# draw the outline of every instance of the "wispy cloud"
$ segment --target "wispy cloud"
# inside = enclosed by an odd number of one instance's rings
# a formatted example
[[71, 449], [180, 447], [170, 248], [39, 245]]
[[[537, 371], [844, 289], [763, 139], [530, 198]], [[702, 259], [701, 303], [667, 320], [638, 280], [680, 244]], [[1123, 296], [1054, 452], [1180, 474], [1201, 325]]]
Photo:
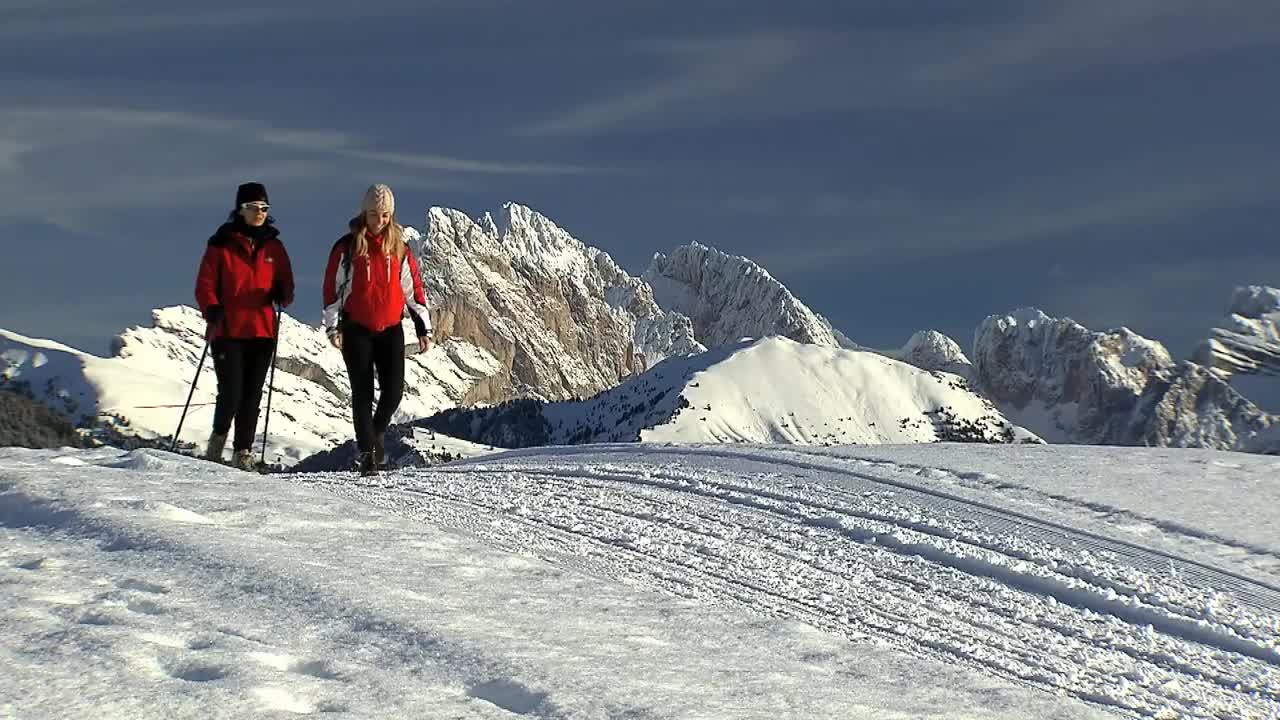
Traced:
[[[1059, 239], [1102, 228], [1159, 225], [1218, 209], [1242, 207], [1280, 200], [1280, 170], [1272, 158], [1251, 154], [1223, 156], [1185, 160], [1196, 172], [1183, 171], [1160, 158], [1134, 158], [1120, 170], [1102, 170], [988, 191], [969, 196], [953, 194], [934, 196], [886, 192], [882, 202], [850, 202], [826, 235], [789, 243], [785, 250], [766, 250], [757, 256], [764, 265], [779, 272], [798, 272], [836, 267], [859, 262], [895, 262], [960, 255]], [[812, 215], [815, 199], [802, 197], [799, 202], [774, 202], [770, 206], [781, 214]]]
[[664, 78], [590, 100], [553, 117], [515, 129], [519, 134], [566, 135], [710, 125], [738, 115], [791, 115], [828, 110], [941, 107], [1057, 80], [1092, 69], [1160, 63], [1201, 53], [1280, 42], [1280, 5], [1269, 3], [1208, 4], [1191, 0], [1078, 0], [1072, 3], [1029, 5], [1025, 15], [979, 27], [952, 26], [942, 30], [842, 30], [774, 29], [723, 37], [697, 38], [642, 45], [631, 53], [640, 60], [655, 59], [668, 69]]
[[399, 170], [420, 187], [451, 187], [468, 175], [557, 175], [593, 172], [583, 166], [492, 161], [433, 154], [368, 149], [357, 136], [338, 131], [271, 127], [236, 118], [177, 112], [94, 107], [47, 107], [0, 110], [0, 215], [48, 217], [64, 213], [66, 223], [79, 226], [86, 211], [108, 208], [138, 207], [159, 202], [172, 202], [252, 176], [275, 181], [368, 174], [385, 174]]
[[365, 18], [421, 9], [425, 1], [368, 0], [358, 3], [299, 2], [291, 0], [259, 0], [255, 2], [221, 3], [217, 9], [156, 0], [125, 0], [109, 3], [92, 0], [49, 0], [44, 2], [6, 3], [4, 22], [0, 26], [0, 40], [21, 44], [37, 44], [53, 39], [84, 39], [167, 31], [194, 31], [246, 27], [260, 27], [276, 22], [296, 23], [347, 18]]
[[522, 132], [532, 135], [592, 132], [614, 127], [633, 119], [662, 111], [676, 105], [697, 103], [748, 91], [753, 83], [780, 72], [799, 55], [804, 47], [802, 34], [762, 32], [741, 36], [668, 43], [644, 49], [647, 53], [656, 55], [675, 68], [670, 76], [656, 84], [637, 88], [581, 106], [561, 116], [524, 128]]

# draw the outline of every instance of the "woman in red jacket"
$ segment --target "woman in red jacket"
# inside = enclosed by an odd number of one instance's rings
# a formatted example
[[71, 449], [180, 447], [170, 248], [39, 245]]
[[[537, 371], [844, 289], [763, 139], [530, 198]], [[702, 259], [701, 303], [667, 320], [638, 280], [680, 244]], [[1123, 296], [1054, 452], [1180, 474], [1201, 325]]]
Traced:
[[279, 314], [273, 311], [273, 303], [285, 308], [294, 300], [294, 282], [290, 260], [270, 215], [266, 188], [258, 183], [245, 183], [237, 189], [236, 206], [208, 242], [197, 276], [195, 298], [207, 324], [207, 337], [211, 344], [218, 389], [213, 428], [204, 457], [219, 462], [234, 419], [233, 464], [248, 471], [254, 468], [251, 446], [255, 435], [263, 386], [275, 350], [274, 341]]
[[[379, 184], [370, 187], [364, 197], [361, 214], [349, 222], [350, 232], [337, 241], [330, 252], [323, 285], [324, 324], [331, 343], [343, 353], [351, 386], [353, 420], [361, 474], [370, 475], [385, 463], [384, 435], [401, 400], [404, 382], [404, 335], [401, 322], [406, 315], [413, 321], [420, 353], [431, 347], [431, 325], [416, 260], [403, 241], [402, 229], [394, 217], [394, 197], [389, 187]], [[373, 404], [375, 374], [380, 391], [375, 411]]]

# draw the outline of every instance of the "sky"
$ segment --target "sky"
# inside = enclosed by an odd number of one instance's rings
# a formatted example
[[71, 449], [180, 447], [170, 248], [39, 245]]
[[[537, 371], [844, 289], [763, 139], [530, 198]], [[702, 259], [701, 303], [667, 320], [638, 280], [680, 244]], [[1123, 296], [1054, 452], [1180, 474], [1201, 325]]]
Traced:
[[299, 278], [299, 317], [319, 320], [322, 263], [370, 182], [388, 182], [397, 192], [400, 221], [421, 226], [428, 206], [455, 207], [477, 216], [510, 200], [530, 205], [638, 275], [655, 253], [694, 241], [754, 259], [856, 342], [877, 347], [899, 347], [916, 329], [942, 329], [968, 348], [983, 317], [1030, 305], [1100, 330], [1123, 325], [1165, 342], [1183, 357], [1222, 315], [1237, 284], [1280, 284], [1275, 227], [1280, 216], [1280, 90], [1280, 5], [1266, 2], [1204, 3], [1198, 0], [944, 1], [687, 0], [683, 2], [408, 0], [189, 3], [146, 0], [0, 0], [0, 327], [105, 354], [112, 334], [149, 320], [152, 307], [191, 302], [195, 270], [206, 239], [230, 210], [238, 182], [263, 181]]

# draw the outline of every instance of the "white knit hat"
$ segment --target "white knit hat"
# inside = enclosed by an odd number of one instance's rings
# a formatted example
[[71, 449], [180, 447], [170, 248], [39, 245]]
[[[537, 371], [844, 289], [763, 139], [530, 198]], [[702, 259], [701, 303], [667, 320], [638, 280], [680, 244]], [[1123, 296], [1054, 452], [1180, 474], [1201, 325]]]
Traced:
[[394, 196], [390, 187], [384, 184], [374, 184], [368, 188], [364, 196], [361, 208], [363, 212], [372, 209], [384, 210], [394, 213], [395, 205], [395, 201]]

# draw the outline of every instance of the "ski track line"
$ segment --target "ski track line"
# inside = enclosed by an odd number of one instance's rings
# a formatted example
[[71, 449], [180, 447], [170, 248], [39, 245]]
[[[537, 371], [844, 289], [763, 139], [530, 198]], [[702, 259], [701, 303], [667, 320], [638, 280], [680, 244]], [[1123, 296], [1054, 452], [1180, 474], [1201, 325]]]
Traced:
[[[857, 459], [789, 449], [773, 450], [768, 458], [753, 453], [697, 447], [682, 449], [657, 447], [644, 449], [646, 454], [662, 454], [683, 457], [709, 457], [763, 465], [780, 465], [808, 471], [840, 475], [916, 494], [917, 504], [938, 511], [946, 507], [937, 501], [963, 506], [964, 514], [984, 514], [991, 522], [1033, 537], [1059, 537], [1071, 544], [1102, 549], [1125, 558], [1135, 567], [1158, 577], [1170, 578], [1172, 567], [1175, 574], [1195, 577], [1202, 586], [1230, 589], [1242, 603], [1274, 615], [1280, 615], [1280, 586], [1190, 558], [1118, 538], [1111, 538], [1086, 530], [1071, 527], [908, 481], [883, 477], [838, 466], [822, 465], [811, 461], [788, 459], [775, 456], [784, 453], [837, 462], [849, 462]], [[556, 459], [593, 454], [633, 454], [635, 449], [604, 447], [603, 448], [559, 449]], [[495, 462], [527, 456], [530, 452], [515, 451], [486, 461]]]
[[[508, 551], [533, 554], [562, 566], [613, 581], [619, 581], [648, 590], [665, 589], [678, 596], [716, 604], [729, 603], [753, 614], [804, 622], [818, 629], [858, 640], [877, 637], [913, 654], [948, 663], [960, 659], [1000, 675], [1020, 685], [1042, 692], [1053, 691], [1023, 677], [1015, 666], [991, 663], [1001, 660], [981, 656], [965, 649], [971, 647], [981, 647], [983, 638], [969, 637], [941, 640], [924, 638], [908, 642], [901, 637], [902, 628], [919, 624], [920, 607], [908, 608], [915, 616], [896, 614], [863, 603], [844, 618], [833, 617], [829, 611], [741, 578], [729, 578], [704, 568], [671, 562], [662, 557], [637, 551], [616, 541], [597, 538], [551, 524], [528, 519], [504, 517], [506, 510], [493, 506], [463, 501], [422, 490], [381, 486], [366, 486], [368, 490], [383, 494], [383, 502], [372, 502], [389, 510], [404, 511], [399, 503], [386, 501], [386, 494], [403, 493], [427, 496], [444, 504], [465, 508], [471, 514], [478, 510], [536, 531], [553, 533], [562, 539], [554, 552], [544, 555], [530, 548], [528, 536], [512, 538], [494, 532], [492, 523], [431, 516], [432, 522], [466, 531], [483, 538]], [[651, 573], [648, 566], [656, 564], [693, 572], [701, 577], [700, 583], [659, 573]], [[1045, 680], [1071, 673], [1061, 668], [1051, 668], [1035, 660], [1044, 654], [1038, 651], [1028, 658], [1032, 666], [1040, 665], [1041, 672], [1034, 675]], [[586, 541], [600, 549], [604, 554], [583, 559], [580, 541]], [[645, 566], [637, 568], [612, 557], [620, 553], [645, 561]], [[1110, 698], [1098, 703], [1115, 712], [1130, 709]], [[850, 625], [851, 620], [867, 623], [872, 632], [860, 632]], [[638, 574], [651, 574], [656, 582], [638, 582]], [[1124, 713], [1134, 717], [1150, 717], [1148, 713], [1131, 712]], [[355, 492], [356, 496], [365, 501], [372, 500], [365, 493]], [[880, 623], [869, 622], [875, 618], [884, 618]]]
[[[709, 591], [714, 595], [728, 592], [728, 598], [759, 612], [760, 598], [758, 594], [763, 593], [771, 598], [770, 613], [803, 620], [822, 628], [857, 636], [864, 634], [851, 631], [847, 621], [853, 621], [860, 610], [865, 615], [867, 602], [863, 601], [859, 607], [821, 607], [798, 601], [792, 596], [748, 581], [738, 572], [717, 573], [700, 564], [678, 563], [652, 553], [642, 553], [616, 540], [616, 529], [596, 523], [595, 531], [610, 540], [590, 536], [589, 541], [605, 546], [607, 553], [622, 553], [634, 556], [638, 555], [650, 565], [656, 562], [663, 565], [667, 572], [657, 574], [658, 584], [680, 596], [705, 597]], [[1006, 617], [995, 620], [986, 617], [987, 624], [974, 624], [971, 632], [965, 632], [962, 637], [946, 642], [928, 636], [912, 638], [914, 652], [920, 653], [921, 649], [934, 650], [952, 658], [957, 657], [986, 669], [1033, 686], [1054, 685], [1053, 678], [1072, 674], [1074, 659], [1066, 658], [1068, 664], [1036, 662], [1031, 658], [1044, 655], [1043, 651], [1015, 633], [1002, 628], [1000, 624], [1019, 620], [1016, 611], [1010, 615], [1010, 608], [987, 602], [987, 610]], [[507, 476], [538, 475], [541, 482], [554, 481], [566, 495], [583, 492], [581, 486], [590, 481], [619, 483], [632, 486], [646, 485], [661, 492], [676, 493], [684, 492], [697, 496], [705, 505], [708, 500], [732, 503], [733, 499], [720, 494], [692, 491], [687, 487], [674, 486], [671, 480], [653, 481], [633, 475], [619, 476], [594, 472], [576, 473], [571, 470], [549, 470], [537, 472], [530, 469], [503, 465], [499, 461], [495, 467], [476, 466], [459, 468], [453, 473], [470, 473]], [[560, 543], [565, 549], [556, 549], [556, 555], [579, 556], [582, 550], [574, 545], [583, 541], [583, 517], [575, 518], [573, 512], [586, 508], [600, 514], [630, 517], [635, 520], [684, 527], [685, 531], [703, 538], [720, 539], [725, 535], [688, 528], [675, 517], [663, 514], [661, 505], [651, 505], [649, 513], [622, 512], [616, 507], [587, 502], [578, 497], [572, 498], [578, 507], [553, 509], [569, 518], [568, 525], [559, 521], [539, 521], [521, 517], [515, 521], [538, 530], [550, 529], [568, 537]], [[1114, 680], [1108, 676], [1104, 667], [1100, 675], [1090, 673], [1086, 687], [1066, 687], [1067, 691], [1088, 700], [1101, 703], [1113, 709], [1119, 707], [1144, 716], [1152, 716], [1152, 711], [1170, 711], [1170, 704], [1181, 705], [1177, 698], [1167, 695], [1133, 698], [1131, 694], [1102, 693], [1092, 698], [1090, 687], [1101, 689]], [[1189, 665], [1178, 660], [1177, 647], [1170, 648], [1168, 655], [1155, 655], [1130, 648], [1114, 648], [1110, 651], [1127, 654], [1132, 661], [1151, 663], [1169, 672], [1180, 672], [1200, 682], [1216, 684], [1220, 690], [1237, 692], [1237, 700], [1249, 701], [1247, 697], [1239, 698], [1239, 677], [1215, 673], [1211, 661], [1208, 667]], [[870, 627], [873, 634], [887, 637], [899, 645], [903, 644], [900, 636], [905, 626], [929, 628], [929, 623], [937, 621], [937, 613], [926, 612], [921, 621], [921, 607], [905, 607], [902, 613], [880, 616], [881, 622], [867, 622], [873, 618], [860, 618], [862, 627]], [[514, 520], [510, 508], [481, 502], [461, 500], [438, 491], [434, 492], [420, 487], [388, 487], [381, 485], [361, 486], [362, 491], [405, 493], [427, 496], [443, 503], [473, 507], [507, 520]], [[774, 493], [774, 498], [760, 496], [757, 488], [734, 487], [730, 490], [756, 494], [757, 498], [744, 504], [748, 511], [778, 514], [768, 503], [803, 503], [802, 498]], [[984, 642], [990, 643], [992, 634], [1000, 637], [1007, 646], [1012, 641], [1024, 645], [1015, 652], [1010, 647], [1005, 651], [1013, 656], [1003, 659], [991, 657], [981, 651]], [[1063, 620], [1059, 623], [1044, 621], [1037, 627], [1043, 632], [1056, 632], [1081, 642], [1078, 621]], [[1004, 578], [999, 574], [977, 572], [971, 567], [955, 567], [955, 554], [944, 553], [939, 557], [928, 558], [962, 574], [969, 572], [975, 577], [985, 577], [1000, 582]], [[783, 518], [799, 525], [809, 525], [806, 530], [821, 532], [845, 532], [845, 528], [824, 526], [822, 522], [812, 523], [812, 519], [794, 513]], [[713, 577], [718, 581], [717, 587], [690, 591], [697, 583], [684, 579], [672, 579], [672, 574], [678, 577], [681, 572], [693, 572], [704, 581]], [[494, 524], [464, 521], [451, 524], [466, 525], [471, 531], [487, 537], [494, 536]], [[637, 569], [606, 559], [607, 573], [612, 576], [634, 574]], [[878, 552], [896, 551], [905, 554], [920, 554], [921, 543], [912, 543], [895, 548], [874, 548]], [[504, 538], [505, 544], [525, 553], [529, 551], [527, 538]], [[726, 517], [695, 513], [705, 523], [733, 525]], [[1275, 697], [1275, 689], [1272, 683], [1265, 682], [1256, 689], [1262, 696]], [[980, 592], [971, 597], [963, 592], [956, 592], [963, 597], [949, 599], [976, 605], [974, 598], [982, 597]], [[825, 504], [809, 506], [821, 512], [839, 512], [841, 508]], [[1015, 586], [1016, 590], [1044, 596], [1044, 589], [1036, 586], [1019, 588]], [[794, 549], [793, 554], [788, 559], [792, 562], [807, 560], [799, 555], [810, 555], [802, 549]], [[921, 590], [921, 582], [911, 583], [900, 577], [894, 581], [910, 587], [915, 591]], [[919, 532], [921, 523], [913, 522], [900, 526], [901, 530]], [[902, 518], [873, 517], [876, 522], [902, 522]], [[817, 574], [834, 572], [832, 567], [813, 566]], [[1183, 639], [1192, 642], [1216, 639], [1193, 635]], [[682, 513], [696, 507], [696, 503], [681, 502]], [[650, 503], [649, 499], [633, 495], [625, 499], [634, 505], [637, 499]], [[354, 487], [344, 478], [335, 478], [337, 486]], [[941, 539], [954, 540], [957, 534], [944, 530]], [[1241, 645], [1247, 656], [1257, 646]], [[892, 566], [881, 563], [876, 572], [882, 573]], [[449, 468], [437, 468], [436, 473], [449, 475]], [[501, 497], [499, 485], [493, 485], [495, 497]], [[394, 509], [405, 510], [398, 503], [387, 501]], [[768, 465], [767, 461], [752, 457], [754, 463]], [[538, 487], [528, 493], [536, 499]], [[1024, 666], [1010, 665], [1007, 661], [1021, 662]], [[832, 609], [840, 611], [834, 614], [845, 616], [832, 618]], [[977, 647], [978, 651], [964, 649], [969, 645]], [[1189, 714], [1195, 711], [1190, 707], [1183, 707]], [[1231, 698], [1218, 698], [1224, 702], [1231, 703]], [[770, 540], [777, 542], [780, 537], [775, 534]], [[1127, 704], [1126, 700], [1147, 701]], [[979, 566], [977, 570], [990, 570], [985, 566]], [[748, 590], [750, 594], [743, 596], [742, 589]], [[1063, 650], [1071, 650], [1069, 641]], [[826, 468], [809, 469], [827, 472]], [[1237, 716], [1229, 712], [1222, 717]], [[569, 564], [582, 565], [576, 561]]]
[[[956, 645], [923, 638], [913, 650], [919, 655], [921, 648], [933, 648], [943, 651], [955, 658], [956, 656], [984, 667], [989, 671], [995, 671], [1001, 675], [1001, 669], [1010, 674], [1015, 681], [1019, 681], [1016, 669], [1005, 666], [992, 666], [993, 658], [974, 656], [962, 651], [958, 652]], [[1073, 669], [1069, 666], [1051, 669], [1049, 675], [1032, 675], [1046, 682], [1054, 677], [1072, 675]], [[1171, 703], [1177, 704], [1172, 698], [1162, 697], [1160, 702], [1152, 706], [1164, 710], [1167, 714]], [[758, 611], [759, 599], [749, 597], [744, 599], [749, 608]], [[980, 647], [986, 638], [964, 637], [964, 643], [971, 643]], [[1118, 704], [1123, 707], [1123, 698], [1110, 697], [1104, 704], [1114, 707]], [[1088, 692], [1078, 688], [1074, 693], [1083, 697], [1089, 696]], [[1240, 716], [1234, 711], [1229, 711], [1223, 716], [1232, 717]], [[901, 631], [901, 627], [887, 629], [891, 634], [895, 631]], [[830, 626], [830, 622], [817, 624], [818, 627]], [[848, 634], [847, 628], [836, 627], [835, 630], [843, 630]], [[613, 541], [608, 541], [604, 544], [617, 545]], [[1098, 694], [1097, 697], [1109, 697], [1104, 694]], [[882, 631], [887, 630], [884, 628], [876, 628]], [[1150, 716], [1150, 712], [1142, 715]], [[1135, 711], [1141, 707], [1134, 707]], [[1187, 708], [1189, 715], [1191, 708]], [[616, 548], [611, 549], [616, 553]], [[1021, 680], [1024, 684], [1028, 681]], [[527, 545], [524, 549], [528, 551]]]
[[1189, 541], [1205, 545], [1231, 549], [1246, 557], [1253, 557], [1266, 563], [1270, 572], [1280, 573], [1280, 553], [1251, 543], [1221, 536], [1172, 521], [1164, 520], [1102, 503], [1055, 493], [1001, 478], [992, 478], [984, 473], [898, 462], [881, 458], [857, 457], [822, 453], [789, 448], [784, 452], [811, 457], [820, 457], [893, 473], [919, 475], [930, 472], [940, 472], [955, 479], [960, 486], [970, 482], [996, 492], [1013, 490], [1034, 497], [1039, 501], [1077, 510], [1084, 510], [1103, 519], [1123, 518], [1155, 528], [1169, 535], [1179, 536]]
[[[945, 594], [950, 601], [972, 603], [991, 613], [981, 618], [986, 623], [947, 617], [952, 622], [967, 622], [978, 632], [1004, 636], [1004, 641], [1021, 643], [1025, 649], [1019, 652], [1019, 659], [1031, 667], [1039, 666], [1046, 671], [1054, 670], [1031, 659], [1044, 656], [1039, 646], [1016, 636], [1017, 623], [1022, 619], [1010, 607], [984, 601], [981, 594], [973, 594], [964, 589], [952, 589], [947, 586], [932, 587], [904, 573], [898, 573], [893, 578], [901, 587], [922, 594], [932, 592]], [[1229, 689], [1237, 684], [1232, 678], [1207, 674], [1204, 669], [1170, 662], [1167, 655], [1145, 652], [1139, 648], [1119, 646], [1110, 649], [1122, 653], [1139, 662], [1148, 662], [1169, 670], [1212, 680]], [[832, 564], [823, 562], [824, 558], [811, 558], [798, 549], [784, 553], [774, 548], [775, 552], [793, 561], [807, 563], [817, 571], [839, 574], [840, 570]], [[813, 525], [820, 532], [831, 532], [838, 536], [846, 534], [792, 513], [781, 513], [755, 508], [761, 512], [790, 521], [797, 526]], [[1041, 629], [1056, 635], [1081, 638], [1081, 631], [1067, 624], [1036, 620]], [[638, 514], [584, 502], [584, 506], [604, 512], [653, 520], [653, 513]], [[696, 515], [710, 523], [725, 522], [724, 518], [701, 515], [695, 508], [683, 507], [680, 512]], [[760, 535], [771, 540], [782, 540], [783, 536], [761, 528], [756, 528]], [[930, 622], [941, 617], [929, 607], [919, 611], [931, 618]], [[885, 577], [885, 567], [879, 567], [877, 574], [881, 579]], [[680, 525], [679, 521], [673, 518], [664, 518], [671, 524]], [[631, 502], [643, 499], [632, 496], [627, 499]], [[727, 501], [732, 502], [731, 498], [720, 497]], [[589, 480], [585, 476], [577, 480]], [[890, 545], [889, 550], [898, 551]]]
[[[1209, 573], [1203, 580], [1205, 584], [1216, 587], [1230, 587], [1257, 609], [1280, 614], [1280, 585], [1170, 552], [1068, 526], [912, 482], [892, 479], [844, 468], [831, 468], [836, 471], [871, 482], [895, 485], [903, 489], [949, 500], [980, 508], [988, 513], [992, 520], [1012, 520], [1037, 526], [1048, 532], [1058, 532], [1083, 544], [1086, 539], [1102, 543], [1117, 555], [1128, 556], [1135, 562], [1146, 562], [1148, 570], [1167, 577], [1172, 569], [1176, 573]], [[1263, 549], [1179, 525], [1088, 502], [1049, 494], [1021, 486], [1014, 486], [1066, 504], [1098, 512], [1104, 507], [1107, 512], [1127, 515], [1165, 531], [1207, 544], [1217, 545], [1250, 554], [1280, 560], [1280, 556]], [[891, 474], [916, 474], [921, 471], [937, 471], [961, 480], [962, 474], [941, 468], [899, 464], [880, 460], [871, 461], [787, 448], [776, 452], [850, 464], [877, 467], [881, 463], [886, 463]], [[1162, 564], [1150, 558], [1152, 554], [1167, 562]]]
[[[1001, 572], [991, 572], [987, 564], [966, 559], [962, 556], [938, 552], [929, 545], [896, 542], [891, 534], [881, 533], [859, 537], [854, 533], [854, 541], [863, 541], [873, 536], [879, 544], [904, 555], [919, 555], [940, 565], [976, 577], [986, 577], [1031, 594], [1053, 597], [1066, 606], [1084, 607], [1104, 615], [1114, 615], [1135, 625], [1154, 618], [1154, 625], [1169, 635], [1191, 642], [1207, 645], [1213, 650], [1228, 650], [1266, 662], [1275, 660], [1268, 649], [1221, 633], [1201, 632], [1181, 632], [1183, 628], [1144, 614], [1137, 614], [1137, 621], [1114, 611], [1092, 607], [1098, 602], [1087, 593], [1075, 588], [1065, 593], [1062, 588], [1049, 581], [1037, 583], [1011, 582], [1009, 577], [1020, 581], [1022, 576]], [[1175, 661], [1176, 655], [1164, 654], [1165, 650], [1186, 652], [1187, 647], [1166, 648], [1154, 653], [1134, 645], [1111, 647], [1137, 661], [1149, 662], [1166, 669], [1214, 682], [1229, 690], [1237, 690], [1238, 680], [1231, 676], [1212, 672], [1210, 658], [1200, 658], [1204, 664], [1197, 666]], [[607, 479], [626, 484], [646, 484], [677, 492], [684, 489], [650, 481], [648, 477], [607, 475], [596, 472], [581, 474], [565, 469], [560, 475], [572, 475], [576, 480]], [[747, 505], [800, 525], [812, 524], [813, 518], [773, 509], [748, 501]], [[1058, 626], [1043, 626], [1064, 635], [1075, 635], [1074, 625], [1064, 619]], [[699, 495], [730, 502], [737, 502], [730, 497], [693, 491]], [[538, 471], [528, 474], [545, 475], [544, 480], [552, 480], [557, 471]], [[1261, 691], [1275, 700], [1277, 694], [1264, 686]], [[966, 592], [961, 592], [959, 599], [977, 601]], [[1008, 614], [1008, 608], [989, 606], [1001, 614]], [[994, 626], [979, 626], [989, 632], [998, 631]], [[701, 484], [717, 484], [700, 477]], [[904, 525], [902, 529], [911, 530], [912, 525]], [[849, 535], [848, 531], [841, 528], [843, 534]], [[1112, 636], [1111, 641], [1121, 640]]]

